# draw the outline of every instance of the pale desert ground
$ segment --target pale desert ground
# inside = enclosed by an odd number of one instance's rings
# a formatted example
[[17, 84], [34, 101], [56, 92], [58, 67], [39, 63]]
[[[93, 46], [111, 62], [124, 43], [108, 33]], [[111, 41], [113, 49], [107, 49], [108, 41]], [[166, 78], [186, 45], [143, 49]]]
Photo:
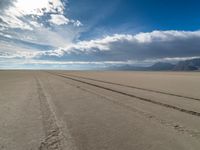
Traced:
[[187, 73], [185, 72], [131, 72], [87, 71], [0, 71], [0, 150], [200, 150], [200, 73], [196, 72]]

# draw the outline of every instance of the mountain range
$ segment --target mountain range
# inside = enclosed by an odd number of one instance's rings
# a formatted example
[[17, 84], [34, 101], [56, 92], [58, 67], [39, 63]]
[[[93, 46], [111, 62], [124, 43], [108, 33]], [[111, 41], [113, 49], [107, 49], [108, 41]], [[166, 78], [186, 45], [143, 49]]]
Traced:
[[199, 71], [200, 69], [200, 58], [195, 58], [197, 59], [192, 59], [183, 61], [179, 61], [179, 62], [175, 64], [163, 62], [158, 62], [152, 65], [153, 66], [146, 67], [142, 67], [130, 65], [125, 65], [110, 67], [109, 70], [121, 70], [126, 71], [130, 70], [137, 71]]

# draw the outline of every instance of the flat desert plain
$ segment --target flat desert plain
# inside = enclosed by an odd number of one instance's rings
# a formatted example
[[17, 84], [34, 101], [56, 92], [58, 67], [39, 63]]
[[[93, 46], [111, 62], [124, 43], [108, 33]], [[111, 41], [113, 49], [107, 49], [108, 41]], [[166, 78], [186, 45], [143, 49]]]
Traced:
[[196, 72], [186, 73], [188, 72], [128, 72], [96, 71], [16, 71], [0, 71], [0, 149], [3, 150], [200, 150], [200, 73]]

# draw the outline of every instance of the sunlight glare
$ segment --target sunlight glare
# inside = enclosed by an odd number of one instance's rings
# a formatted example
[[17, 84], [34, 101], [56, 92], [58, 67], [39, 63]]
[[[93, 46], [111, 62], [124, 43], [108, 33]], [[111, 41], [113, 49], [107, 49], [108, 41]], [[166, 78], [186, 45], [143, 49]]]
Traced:
[[[58, 8], [60, 10], [63, 6], [60, 0], [32, 0], [34, 1], [26, 0], [17, 0], [15, 4], [15, 8], [24, 15], [28, 15], [32, 14], [37, 15], [42, 15], [44, 10], [44, 12], [49, 12], [55, 10], [53, 9]], [[43, 12], [42, 10], [43, 8]]]

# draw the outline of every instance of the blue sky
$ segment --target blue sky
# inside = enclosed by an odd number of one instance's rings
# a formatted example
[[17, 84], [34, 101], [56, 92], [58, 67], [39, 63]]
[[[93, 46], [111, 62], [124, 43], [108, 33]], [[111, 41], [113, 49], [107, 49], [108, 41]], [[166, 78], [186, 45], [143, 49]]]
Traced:
[[[112, 1], [100, 0], [84, 0], [82, 1], [73, 0], [69, 1], [72, 8], [71, 12], [72, 16], [77, 18], [86, 24], [91, 24], [91, 23], [95, 24], [94, 28], [100, 28], [105, 29], [109, 32], [133, 33], [142, 32], [149, 32], [156, 29], [159, 30], [198, 30], [199, 26], [200, 18], [199, 19], [200, 12], [198, 7], [200, 2], [197, 0], [185, 0], [181, 1], [171, 0], [119, 0]], [[76, 7], [80, 8], [80, 11], [77, 11]], [[84, 10], [83, 13], [81, 10]]]
[[32, 1], [26, 0], [0, 0], [0, 68], [7, 69], [95, 69], [124, 64], [147, 66], [159, 61], [173, 62], [200, 57], [200, 11], [198, 7], [200, 5], [200, 1], [196, 0], [126, 0], [36, 0]]

